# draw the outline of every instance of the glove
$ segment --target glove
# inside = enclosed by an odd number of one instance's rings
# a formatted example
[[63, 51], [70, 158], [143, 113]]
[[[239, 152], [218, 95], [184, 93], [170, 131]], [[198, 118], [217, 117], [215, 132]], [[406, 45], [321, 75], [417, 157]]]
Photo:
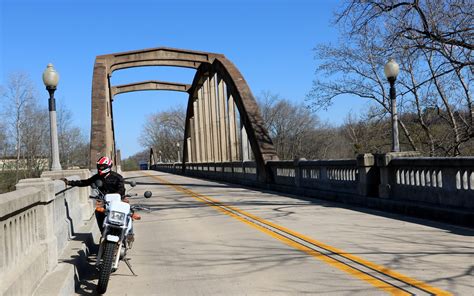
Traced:
[[104, 211], [105, 213], [104, 202], [100, 200], [96, 200], [96, 207], [95, 211], [97, 212], [104, 213]]
[[61, 178], [60, 180], [64, 182], [66, 186], [69, 185], [69, 181], [65, 178]]

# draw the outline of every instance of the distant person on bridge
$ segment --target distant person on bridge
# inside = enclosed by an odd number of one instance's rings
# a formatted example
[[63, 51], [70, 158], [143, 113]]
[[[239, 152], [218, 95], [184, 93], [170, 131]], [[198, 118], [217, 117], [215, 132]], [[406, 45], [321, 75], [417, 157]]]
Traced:
[[[65, 182], [66, 185], [82, 187], [90, 186], [100, 179], [102, 182], [102, 186], [98, 188], [101, 192], [105, 194], [112, 193], [117, 193], [121, 195], [124, 202], [128, 202], [128, 198], [124, 198], [125, 192], [124, 181], [123, 177], [119, 174], [111, 170], [113, 165], [113, 163], [111, 159], [103, 155], [97, 162], [97, 174], [94, 175], [87, 179], [81, 180], [68, 180], [65, 178], [60, 179]], [[102, 227], [104, 220], [105, 216], [104, 211], [104, 206], [102, 202], [97, 202], [95, 214], [99, 228], [102, 232]], [[134, 217], [134, 219], [139, 219], [139, 217]]]

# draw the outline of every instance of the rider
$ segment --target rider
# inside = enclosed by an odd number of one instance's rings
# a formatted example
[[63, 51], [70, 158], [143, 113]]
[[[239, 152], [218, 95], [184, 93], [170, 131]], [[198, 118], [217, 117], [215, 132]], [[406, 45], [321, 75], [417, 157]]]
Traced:
[[[119, 193], [122, 197], [122, 201], [128, 202], [128, 198], [125, 197], [125, 190], [123, 177], [119, 174], [111, 170], [113, 163], [111, 159], [103, 155], [97, 162], [97, 174], [94, 175], [87, 179], [81, 180], [68, 180], [65, 178], [60, 179], [65, 182], [66, 185], [82, 187], [90, 186], [95, 183], [96, 180], [102, 180], [102, 186], [97, 188], [104, 194], [113, 193]], [[102, 232], [104, 218], [105, 218], [104, 210], [102, 202], [97, 202], [95, 214], [100, 231]]]

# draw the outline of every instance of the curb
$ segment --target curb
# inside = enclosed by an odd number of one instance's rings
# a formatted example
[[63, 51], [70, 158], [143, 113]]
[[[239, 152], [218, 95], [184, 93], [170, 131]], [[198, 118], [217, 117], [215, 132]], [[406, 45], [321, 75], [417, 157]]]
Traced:
[[81, 280], [90, 275], [90, 265], [88, 257], [92, 253], [96, 253], [98, 243], [99, 231], [96, 225], [96, 220], [93, 215], [90, 219], [85, 221], [83, 226], [79, 228], [73, 237], [69, 241], [61, 255], [59, 256], [57, 266], [45, 276], [36, 289], [33, 294], [38, 296], [43, 295], [72, 295], [76, 294], [76, 289], [80, 284]]

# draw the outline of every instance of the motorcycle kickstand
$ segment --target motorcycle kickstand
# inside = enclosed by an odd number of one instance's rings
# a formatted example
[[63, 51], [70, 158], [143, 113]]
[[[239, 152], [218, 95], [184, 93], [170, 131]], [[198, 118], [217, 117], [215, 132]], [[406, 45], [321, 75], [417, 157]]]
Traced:
[[132, 272], [133, 276], [138, 276], [133, 270], [133, 269], [129, 261], [131, 259], [127, 258], [124, 258], [123, 260], [126, 264], [131, 272]]

